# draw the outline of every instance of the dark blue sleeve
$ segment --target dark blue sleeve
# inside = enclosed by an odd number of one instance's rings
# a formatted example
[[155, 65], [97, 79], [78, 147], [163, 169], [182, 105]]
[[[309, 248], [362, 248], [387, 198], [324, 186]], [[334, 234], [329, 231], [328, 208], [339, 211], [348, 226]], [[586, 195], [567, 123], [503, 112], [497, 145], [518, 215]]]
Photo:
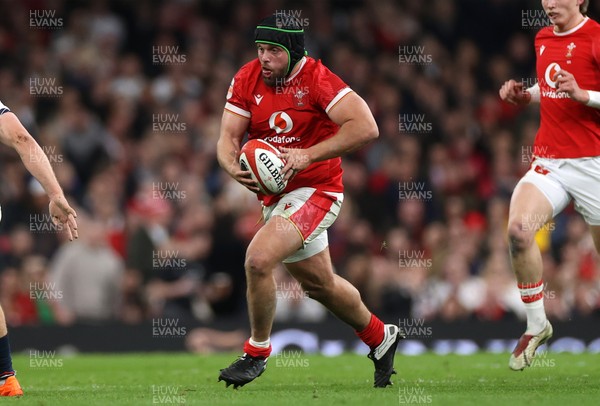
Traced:
[[0, 115], [1, 115], [7, 112], [10, 112], [10, 109], [0, 101]]

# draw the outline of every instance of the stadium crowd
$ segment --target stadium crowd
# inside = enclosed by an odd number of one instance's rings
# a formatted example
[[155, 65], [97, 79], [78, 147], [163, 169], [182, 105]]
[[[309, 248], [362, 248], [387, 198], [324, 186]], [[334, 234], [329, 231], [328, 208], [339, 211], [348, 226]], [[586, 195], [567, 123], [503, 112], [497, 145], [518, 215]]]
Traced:
[[[546, 21], [534, 10], [542, 10], [539, 1], [420, 0], [240, 1], [107, 1], [28, 0], [11, 2], [0, 17], [0, 99], [14, 111], [47, 152], [60, 182], [79, 213], [80, 240], [66, 245], [64, 235], [47, 218], [47, 198], [14, 153], [5, 148], [0, 151], [2, 221], [0, 225], [0, 300], [10, 325], [116, 321], [135, 324], [156, 316], [188, 317], [204, 321], [245, 314], [244, 253], [262, 215], [256, 197], [221, 171], [214, 156], [228, 84], [239, 67], [256, 56], [252, 33], [259, 18], [276, 11], [290, 13], [303, 21], [309, 55], [320, 59], [368, 102], [379, 125], [380, 139], [344, 159], [345, 202], [328, 238], [336, 271], [357, 286], [369, 308], [387, 318], [409, 317], [450, 320], [470, 318], [489, 320], [524, 317], [524, 311], [510, 266], [506, 237], [507, 212], [512, 190], [529, 165], [538, 121], [537, 107], [517, 108], [501, 103], [497, 89], [510, 77], [530, 85], [534, 83], [533, 35]], [[543, 252], [546, 308], [550, 320], [600, 316], [600, 261], [582, 218], [571, 207], [536, 235]], [[321, 321], [330, 316], [315, 302], [307, 299], [282, 268], [277, 275], [279, 291], [278, 320]], [[600, 18], [600, 2], [591, 2], [590, 15]]]

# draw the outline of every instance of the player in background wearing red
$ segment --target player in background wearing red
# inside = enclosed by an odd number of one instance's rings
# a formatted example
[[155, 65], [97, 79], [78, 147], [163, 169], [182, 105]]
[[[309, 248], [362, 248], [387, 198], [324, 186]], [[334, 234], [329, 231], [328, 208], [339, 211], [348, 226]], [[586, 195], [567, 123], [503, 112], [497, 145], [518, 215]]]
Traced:
[[[0, 101], [0, 141], [16, 150], [28, 171], [40, 182], [50, 199], [49, 210], [52, 221], [56, 224], [66, 225], [70, 241], [78, 237], [77, 231], [76, 214], [74, 209], [70, 207], [57, 180], [47, 157], [35, 140], [22, 125], [18, 118]], [[8, 337], [8, 333], [4, 313], [0, 307], [0, 396], [22, 396], [23, 392], [15, 375], [17, 373], [13, 370]]]
[[217, 148], [217, 157], [222, 168], [237, 181], [255, 193], [259, 191], [249, 172], [240, 170], [238, 157], [244, 134], [248, 133], [249, 139], [263, 139], [277, 147], [286, 163], [283, 172], [289, 181], [282, 194], [275, 196], [258, 195], [263, 205], [264, 226], [257, 232], [247, 249], [245, 264], [247, 284], [247, 299], [252, 335], [245, 343], [243, 356], [221, 371], [219, 379], [236, 388], [250, 382], [263, 373], [271, 351], [270, 338], [276, 302], [276, 288], [273, 272], [278, 263], [282, 263], [310, 297], [320, 302], [341, 320], [350, 325], [371, 350], [369, 357], [375, 364], [374, 387], [384, 387], [390, 384], [396, 347], [402, 335], [398, 327], [392, 324], [386, 325], [366, 308], [356, 288], [333, 272], [327, 241], [327, 229], [334, 221], [340, 209], [343, 198], [341, 155], [357, 149], [378, 137], [377, 125], [366, 103], [341, 80], [318, 61], [305, 55], [303, 29], [292, 21], [282, 21], [278, 16], [269, 16], [256, 27], [255, 36], [258, 58], [244, 65], [235, 76], [228, 92]]
[[535, 233], [562, 210], [573, 199], [577, 210], [589, 225], [596, 249], [600, 252], [600, 24], [586, 16], [589, 0], [542, 0], [542, 5], [553, 25], [540, 30], [535, 39], [537, 85], [524, 91], [522, 84], [511, 80], [505, 83], [500, 90], [500, 99], [520, 106], [535, 101], [540, 103], [540, 126], [534, 144], [534, 159], [530, 169], [517, 185], [511, 199], [508, 229], [510, 252], [527, 318], [527, 329], [518, 342], [509, 360], [509, 367], [514, 370], [521, 370], [529, 366], [537, 348], [552, 336], [552, 327], [546, 317], [543, 302], [542, 260], [540, 250], [534, 240]]

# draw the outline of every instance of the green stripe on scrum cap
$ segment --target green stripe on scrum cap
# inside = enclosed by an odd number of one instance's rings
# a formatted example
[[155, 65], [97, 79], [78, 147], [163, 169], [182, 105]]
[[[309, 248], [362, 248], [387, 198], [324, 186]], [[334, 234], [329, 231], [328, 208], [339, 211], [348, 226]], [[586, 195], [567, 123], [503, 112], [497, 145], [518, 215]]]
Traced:
[[285, 50], [288, 56], [288, 63], [287, 67], [286, 72], [289, 72], [291, 60], [291, 56], [289, 51], [286, 46], [285, 46], [281, 44], [270, 41], [264, 40], [256, 40], [255, 43], [265, 43], [281, 47], [282, 48]]
[[297, 33], [302, 33], [305, 31], [302, 29], [297, 30], [293, 29], [285, 29], [274, 27], [266, 26], [262, 26], [260, 25], [255, 28], [267, 29], [284, 32]]

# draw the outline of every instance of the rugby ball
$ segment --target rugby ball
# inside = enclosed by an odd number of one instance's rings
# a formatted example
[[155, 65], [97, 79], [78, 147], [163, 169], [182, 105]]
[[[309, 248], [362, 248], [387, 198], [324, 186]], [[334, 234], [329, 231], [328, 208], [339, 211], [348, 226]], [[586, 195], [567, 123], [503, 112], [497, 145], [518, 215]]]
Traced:
[[241, 170], [250, 171], [252, 179], [257, 182], [261, 193], [265, 195], [273, 195], [281, 193], [287, 185], [287, 181], [284, 180], [282, 170], [285, 165], [284, 161], [278, 157], [279, 152], [277, 148], [265, 141], [257, 139], [247, 141], [241, 149], [239, 160]]

